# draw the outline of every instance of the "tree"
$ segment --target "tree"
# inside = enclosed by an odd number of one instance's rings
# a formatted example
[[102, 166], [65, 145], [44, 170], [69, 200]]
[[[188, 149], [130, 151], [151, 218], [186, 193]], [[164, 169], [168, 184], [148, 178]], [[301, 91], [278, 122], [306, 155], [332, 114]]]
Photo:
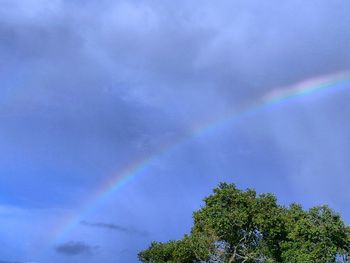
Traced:
[[350, 228], [346, 226], [339, 215], [326, 206], [314, 207], [307, 211], [303, 210], [300, 205], [295, 204], [285, 207], [278, 205], [276, 198], [271, 194], [258, 195], [254, 190], [250, 189], [244, 191], [237, 189], [234, 184], [221, 183], [218, 187], [213, 190], [213, 194], [204, 199], [205, 205], [193, 214], [194, 222], [191, 233], [180, 240], [163, 243], [153, 242], [149, 248], [139, 253], [140, 261], [146, 263], [158, 263], [175, 262], [179, 263], [202, 262], [251, 263], [268, 263], [277, 262], [300, 263], [312, 262], [317, 263], [350, 262]]

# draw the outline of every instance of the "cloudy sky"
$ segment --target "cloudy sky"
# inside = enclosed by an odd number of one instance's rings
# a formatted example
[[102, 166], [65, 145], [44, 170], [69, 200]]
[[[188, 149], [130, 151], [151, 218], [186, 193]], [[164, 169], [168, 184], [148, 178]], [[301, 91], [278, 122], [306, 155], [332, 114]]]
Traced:
[[[221, 181], [233, 182], [243, 189], [251, 186], [259, 192], [274, 192], [282, 205], [297, 201], [307, 207], [326, 203], [342, 214], [345, 221], [350, 222], [349, 192], [350, 148], [350, 88], [311, 95], [235, 121], [228, 121], [205, 134], [189, 136], [186, 141], [158, 155], [159, 149], [199, 126], [255, 103], [268, 94], [308, 79], [350, 70], [350, 2], [346, 0], [285, 1], [235, 0], [211, 1], [117, 0], [86, 1], [76, 0], [0, 0], [0, 262], [87, 263], [137, 262], [137, 253], [154, 240], [163, 241], [179, 238], [190, 229], [192, 222], [191, 213], [202, 205], [202, 199]], [[152, 157], [143, 170], [99, 203], [88, 201], [105, 183], [131, 163]]]

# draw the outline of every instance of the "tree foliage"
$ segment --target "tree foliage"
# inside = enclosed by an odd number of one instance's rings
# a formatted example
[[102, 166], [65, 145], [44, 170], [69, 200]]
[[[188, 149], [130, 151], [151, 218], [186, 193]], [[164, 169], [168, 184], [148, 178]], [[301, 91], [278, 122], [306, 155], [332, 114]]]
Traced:
[[346, 226], [339, 215], [326, 206], [314, 207], [305, 212], [299, 204], [293, 204], [288, 207], [279, 206], [276, 199], [272, 194], [264, 194], [258, 195], [252, 188], [245, 191], [237, 189], [234, 184], [221, 183], [218, 187], [213, 190], [213, 194], [204, 199], [205, 205], [193, 214], [194, 222], [191, 233], [180, 240], [165, 243], [153, 242], [149, 248], [139, 253], [139, 260], [145, 263], [165, 263], [169, 262], [184, 263], [202, 262], [249, 263], [268, 263], [277, 262], [300, 263], [312, 262], [317, 263], [350, 262], [350, 228]]

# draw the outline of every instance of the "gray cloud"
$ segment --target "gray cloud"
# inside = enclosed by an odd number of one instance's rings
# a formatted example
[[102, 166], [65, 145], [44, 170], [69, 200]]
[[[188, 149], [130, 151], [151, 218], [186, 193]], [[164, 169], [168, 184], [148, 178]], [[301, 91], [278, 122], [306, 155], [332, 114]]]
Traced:
[[[158, 118], [158, 128], [165, 120], [189, 124], [196, 120], [258, 98], [268, 90], [309, 76], [340, 70], [349, 66], [349, 35], [347, 30], [348, 20], [345, 1], [338, 1], [331, 7], [327, 0], [316, 4], [297, 1], [274, 4], [252, 1], [223, 1], [215, 7], [207, 0], [200, 7], [180, 1], [179, 6], [157, 1], [146, 2], [122, 1], [115, 2], [105, 1], [99, 7], [89, 3], [83, 10], [78, 2], [71, 4], [65, 1], [58, 1], [51, 5], [52, 16], [45, 14], [45, 24], [41, 20], [13, 21], [5, 15], [0, 32], [3, 43], [3, 55], [11, 57], [10, 62], [19, 72], [24, 71], [21, 78], [24, 82], [27, 74], [34, 80], [25, 90], [30, 90], [30, 95], [16, 99], [17, 117], [30, 118], [42, 125], [53, 127], [72, 124], [81, 131], [90, 131], [88, 135], [102, 136], [103, 131], [114, 131], [120, 141], [132, 134], [124, 126], [133, 126], [140, 131], [134, 135], [136, 142], [142, 133], [157, 133], [153, 130], [147, 132], [147, 121]], [[96, 9], [104, 11], [104, 16], [91, 15]], [[17, 67], [25, 60], [31, 67]], [[37, 5], [32, 12], [44, 12]], [[144, 118], [136, 118], [141, 113], [146, 112]], [[111, 133], [104, 138], [116, 139]], [[337, 19], [337, 27], [329, 22]], [[112, 121], [118, 115], [118, 125]], [[31, 106], [31, 110], [24, 108], [23, 104]], [[92, 129], [89, 123], [99, 124]], [[214, 105], [209, 111], [205, 105]], [[157, 110], [158, 116], [151, 115]], [[294, 16], [298, 11], [298, 20]]]
[[84, 226], [96, 228], [100, 228], [110, 230], [124, 233], [134, 235], [145, 237], [149, 236], [149, 233], [145, 231], [143, 231], [133, 228], [120, 226], [120, 225], [108, 223], [99, 222], [95, 222], [81, 221], [80, 224]]
[[89, 245], [84, 242], [79, 241], [73, 242], [75, 241], [72, 241], [58, 245], [55, 249], [56, 252], [60, 254], [68, 256], [87, 255], [93, 255], [99, 247], [97, 246], [93, 246]]

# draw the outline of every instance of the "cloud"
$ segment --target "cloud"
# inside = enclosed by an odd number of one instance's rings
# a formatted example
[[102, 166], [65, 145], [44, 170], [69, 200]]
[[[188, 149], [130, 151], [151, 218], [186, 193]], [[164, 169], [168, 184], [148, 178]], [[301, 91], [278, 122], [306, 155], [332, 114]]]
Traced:
[[95, 222], [81, 221], [80, 223], [81, 225], [90, 227], [95, 228], [100, 228], [115, 231], [129, 234], [134, 235], [145, 237], [149, 235], [149, 233], [145, 231], [142, 231], [137, 229], [124, 227], [116, 224], [107, 223], [99, 222]]
[[97, 246], [93, 246], [89, 245], [84, 242], [78, 241], [72, 241], [58, 245], [55, 249], [57, 253], [68, 256], [87, 255], [93, 255], [99, 247]]

